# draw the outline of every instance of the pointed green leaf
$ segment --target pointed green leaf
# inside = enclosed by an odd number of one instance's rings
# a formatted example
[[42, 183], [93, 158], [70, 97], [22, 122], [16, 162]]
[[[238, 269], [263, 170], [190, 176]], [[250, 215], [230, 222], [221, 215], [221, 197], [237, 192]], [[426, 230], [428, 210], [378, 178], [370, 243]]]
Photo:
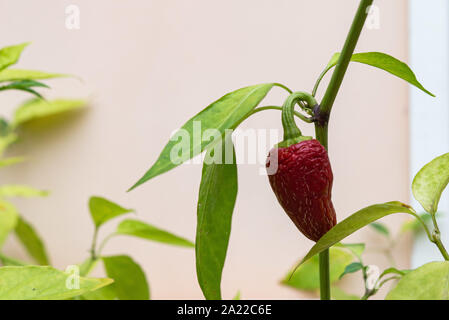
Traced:
[[[293, 270], [288, 273], [282, 281], [283, 284], [296, 289], [303, 290], [316, 290], [320, 288], [319, 269], [319, 259], [317, 254], [297, 268], [292, 275]], [[332, 247], [330, 250], [330, 282], [333, 283], [339, 280], [339, 276], [344, 272], [346, 266], [354, 260], [354, 258], [351, 253], [344, 249], [339, 247]]]
[[416, 214], [411, 207], [400, 202], [388, 202], [386, 203], [373, 205], [360, 210], [350, 216], [336, 225], [323, 236], [311, 249], [299, 265], [300, 265], [312, 257], [342, 240], [356, 231], [373, 222], [388, 215], [396, 213], [407, 213], [415, 216]]
[[0, 268], [0, 300], [57, 300], [68, 299], [88, 292], [93, 291], [112, 283], [112, 279], [83, 278], [79, 277], [79, 288], [77, 288], [75, 279], [76, 275], [63, 272], [48, 266], [9, 266]]
[[402, 276], [412, 271], [413, 270], [400, 270], [396, 268], [392, 267], [391, 267], [384, 270], [379, 277], [379, 279], [380, 279], [386, 275], [390, 274], [394, 274]]
[[237, 292], [235, 296], [234, 296], [232, 300], [241, 300], [241, 294], [240, 290], [238, 291]]
[[55, 100], [49, 101], [41, 99], [34, 99], [27, 102], [18, 108], [15, 113], [11, 126], [14, 127], [25, 123], [32, 120], [49, 116], [61, 113], [79, 109], [86, 105], [86, 101], [78, 99], [78, 100], [57, 99]]
[[1, 248], [9, 234], [13, 231], [16, 226], [18, 219], [18, 214], [16, 209], [11, 203], [1, 200], [0, 201], [0, 248]]
[[[352, 55], [351, 61], [369, 65], [383, 70], [406, 81], [430, 95], [434, 97], [436, 96], [423, 87], [421, 83], [419, 83], [415, 75], [411, 69], [403, 62], [387, 54], [379, 52], [366, 52], [364, 53], [357, 53]], [[324, 73], [337, 64], [340, 53], [335, 53], [329, 62]]]
[[[0, 186], [0, 197], [23, 197], [27, 198], [34, 197], [44, 197], [48, 195], [49, 193], [48, 191], [40, 190], [24, 185], [2, 185], [4, 186]], [[1, 164], [1, 159], [0, 162]]]
[[327, 69], [329, 69], [335, 66], [336, 66], [337, 63], [340, 56], [340, 53], [338, 52], [336, 53], [334, 53], [327, 65], [326, 68]]
[[414, 197], [421, 204], [425, 211], [433, 215], [437, 211], [440, 198], [443, 191], [449, 182], [449, 153], [447, 153], [434, 159], [424, 166], [415, 176], [412, 185], [412, 189]]
[[[261, 84], [242, 88], [227, 94], [211, 104], [184, 124], [181, 128], [166, 145], [156, 162], [144, 175], [137, 183], [130, 188], [131, 190], [156, 176], [166, 172], [174, 168], [189, 159], [194, 157], [204, 151], [207, 147], [211, 147], [218, 142], [216, 137], [211, 141], [212, 137], [203, 137], [203, 134], [209, 129], [216, 129], [223, 135], [226, 129], [234, 129], [261, 101], [267, 94], [273, 86], [273, 82], [266, 84]], [[180, 156], [178, 151], [184, 151], [184, 146], [186, 150]], [[179, 150], [180, 145], [182, 149]]]
[[[237, 165], [235, 159], [235, 152], [232, 144], [232, 140], [228, 138], [225, 143], [222, 143], [222, 163], [203, 164], [202, 177], [200, 186], [198, 203], [197, 208], [197, 221], [196, 244], [195, 248], [196, 254], [196, 263], [197, 275], [200, 286], [206, 299], [211, 300], [221, 300], [221, 279], [227, 251], [231, 228], [232, 216], [236, 199], [238, 186], [237, 175]], [[224, 161], [226, 157], [226, 144], [231, 145], [232, 155], [232, 162], [228, 164]]]
[[363, 269], [364, 265], [359, 262], [354, 262], [346, 266], [344, 271], [339, 277], [340, 280], [344, 275], [351, 273], [354, 273], [362, 269]]
[[378, 222], [374, 222], [368, 225], [379, 233], [383, 235], [388, 237], [390, 234], [389, 230], [385, 224]]
[[16, 63], [19, 59], [21, 54], [24, 49], [30, 43], [22, 43], [22, 44], [5, 47], [1, 49], [0, 50], [0, 70], [2, 70]]
[[0, 159], [0, 168], [12, 165], [23, 162], [25, 159], [22, 157], [9, 157], [11, 158], [6, 158]]
[[194, 247], [194, 244], [190, 241], [184, 238], [175, 235], [169, 232], [143, 222], [137, 220], [131, 219], [126, 219], [121, 222], [117, 227], [116, 234], [124, 235], [133, 236], [144, 239], [163, 243], [173, 245], [187, 247]]
[[34, 258], [37, 263], [41, 265], [50, 265], [49, 259], [46, 251], [45, 246], [41, 238], [31, 224], [30, 224], [21, 217], [18, 218], [17, 224], [15, 228], [15, 233], [19, 240], [23, 244], [30, 256]]
[[42, 80], [55, 78], [66, 77], [72, 77], [66, 74], [50, 73], [45, 72], [36, 70], [10, 69], [5, 69], [0, 71], [0, 82], [14, 81], [23, 80]]
[[430, 262], [404, 275], [393, 289], [387, 294], [386, 299], [389, 300], [449, 300], [449, 262], [445, 261], [443, 262]]
[[132, 209], [127, 209], [120, 206], [119, 205], [101, 197], [94, 196], [89, 199], [89, 207], [91, 215], [95, 225], [97, 228], [109, 220], [121, 215], [135, 211]]
[[114, 256], [102, 257], [107, 276], [114, 280], [112, 286], [116, 293], [118, 299], [123, 300], [147, 300], [150, 298], [149, 287], [144, 273], [140, 266], [128, 256], [124, 255]]

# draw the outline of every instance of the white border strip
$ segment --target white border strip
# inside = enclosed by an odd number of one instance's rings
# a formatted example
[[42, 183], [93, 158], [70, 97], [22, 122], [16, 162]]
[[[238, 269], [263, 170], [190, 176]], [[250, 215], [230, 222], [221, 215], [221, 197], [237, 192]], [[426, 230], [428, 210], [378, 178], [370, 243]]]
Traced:
[[[409, 40], [410, 66], [417, 76], [418, 80], [429, 90], [438, 97], [433, 98], [412, 86], [410, 90], [410, 182], [423, 165], [439, 155], [449, 152], [449, 0], [434, 0], [430, 1], [416, 0], [409, 0]], [[412, 267], [416, 267], [433, 260], [442, 260], [438, 250], [422, 236], [418, 236], [415, 240], [412, 258]], [[440, 227], [443, 237], [443, 242], [449, 246], [449, 194], [445, 191], [438, 209], [445, 214], [440, 223]], [[411, 196], [413, 206], [418, 210], [423, 209]]]

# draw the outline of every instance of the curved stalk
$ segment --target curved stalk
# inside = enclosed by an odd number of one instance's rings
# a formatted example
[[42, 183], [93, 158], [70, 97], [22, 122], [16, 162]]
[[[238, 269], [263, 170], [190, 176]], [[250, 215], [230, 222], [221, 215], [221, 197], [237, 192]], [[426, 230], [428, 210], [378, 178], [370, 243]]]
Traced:
[[[282, 107], [280, 106], [266, 106], [262, 107], [259, 107], [253, 110], [249, 116], [248, 117], [257, 113], [261, 111], [268, 110], [278, 110], [282, 111]], [[299, 118], [303, 121], [307, 123], [312, 123], [313, 121], [313, 119], [309, 118], [299, 112], [295, 111], [294, 110], [294, 115]]]
[[274, 83], [273, 85], [284, 89], [289, 93], [291, 94], [292, 92], [292, 90], [286, 86], [282, 84], [278, 83]]
[[330, 67], [325, 68], [319, 76], [316, 82], [315, 83], [314, 87], [312, 91], [312, 96], [314, 96], [315, 97], [320, 83], [329, 70], [333, 68], [333, 66], [328, 66]]
[[110, 234], [104, 238], [100, 245], [99, 246], [97, 252], [97, 256], [101, 256], [101, 253], [107, 242], [113, 237], [117, 235], [117, 233], [112, 233]]

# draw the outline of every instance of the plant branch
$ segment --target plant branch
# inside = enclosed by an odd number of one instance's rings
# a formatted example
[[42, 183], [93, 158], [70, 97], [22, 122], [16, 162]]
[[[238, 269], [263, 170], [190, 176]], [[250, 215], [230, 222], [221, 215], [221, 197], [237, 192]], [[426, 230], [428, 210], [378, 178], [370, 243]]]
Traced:
[[322, 112], [330, 112], [344, 77], [346, 71], [355, 48], [360, 35], [367, 16], [367, 9], [373, 2], [373, 0], [361, 0], [357, 11], [348, 35], [347, 37], [331, 79], [324, 96], [321, 105]]
[[[248, 116], [248, 117], [253, 115], [261, 111], [268, 110], [281, 110], [282, 112], [282, 107], [280, 106], [262, 106], [264, 107], [259, 107], [253, 110]], [[312, 119], [300, 113], [301, 112], [294, 111], [294, 115], [301, 119], [302, 120], [308, 123], [312, 123], [313, 121]]]
[[113, 237], [117, 235], [117, 233], [112, 233], [110, 234], [104, 238], [102, 242], [101, 242], [97, 251], [97, 256], [101, 256], [101, 253], [107, 242]]
[[98, 236], [98, 227], [95, 227], [95, 228], [94, 232], [91, 246], [90, 253], [92, 260], [95, 260], [96, 258], [96, 244]]
[[435, 214], [431, 214], [432, 220], [434, 227], [434, 232], [433, 232], [431, 241], [436, 245], [443, 257], [447, 262], [449, 259], [449, 255], [443, 244], [441, 240], [440, 232], [437, 221], [436, 220]]
[[330, 300], [330, 294], [331, 296], [330, 287], [330, 278], [329, 257], [329, 249], [326, 249], [319, 254], [319, 260], [320, 282], [320, 299], [323, 300]]
[[[329, 116], [334, 102], [342, 82], [359, 37], [367, 16], [367, 10], [374, 0], [361, 0], [340, 56], [335, 69], [320, 106], [315, 112], [319, 113], [314, 115], [319, 119], [324, 119], [324, 121], [315, 122], [315, 127], [316, 137], [325, 148], [328, 149], [328, 128]], [[320, 295], [322, 300], [330, 300], [329, 263], [329, 248], [319, 254], [320, 266]]]
[[354, 19], [334, 71], [330, 81], [320, 105], [320, 109], [317, 111], [327, 120], [323, 123], [316, 126], [316, 137], [327, 149], [328, 137], [328, 121], [331, 111], [333, 105], [341, 85], [348, 66], [367, 16], [367, 10], [374, 0], [361, 0]]
[[279, 83], [274, 83], [273, 85], [284, 89], [289, 93], [291, 94], [293, 91], [291, 89], [284, 85]]

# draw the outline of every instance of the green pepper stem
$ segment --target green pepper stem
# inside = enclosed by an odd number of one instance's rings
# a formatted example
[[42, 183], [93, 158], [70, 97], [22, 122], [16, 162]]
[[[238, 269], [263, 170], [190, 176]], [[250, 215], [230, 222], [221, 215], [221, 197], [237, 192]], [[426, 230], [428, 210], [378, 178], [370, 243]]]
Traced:
[[330, 300], [330, 279], [329, 258], [329, 249], [326, 249], [319, 254], [319, 263], [320, 285], [320, 299], [323, 300]]
[[[324, 123], [316, 122], [315, 125], [316, 139], [328, 150], [328, 128], [329, 116], [334, 102], [342, 82], [359, 37], [367, 16], [367, 9], [373, 2], [373, 0], [361, 0], [340, 56], [320, 106], [319, 111], [325, 120]], [[328, 248], [319, 255], [320, 265], [320, 295], [322, 300], [330, 300], [329, 264], [329, 257]]]
[[314, 97], [308, 93], [302, 92], [294, 92], [287, 98], [283, 106], [282, 111], [282, 123], [284, 131], [284, 141], [296, 138], [301, 136], [302, 134], [300, 130], [297, 126], [294, 119], [294, 108], [296, 104], [302, 101], [306, 102], [309, 109], [313, 108], [317, 103]]

